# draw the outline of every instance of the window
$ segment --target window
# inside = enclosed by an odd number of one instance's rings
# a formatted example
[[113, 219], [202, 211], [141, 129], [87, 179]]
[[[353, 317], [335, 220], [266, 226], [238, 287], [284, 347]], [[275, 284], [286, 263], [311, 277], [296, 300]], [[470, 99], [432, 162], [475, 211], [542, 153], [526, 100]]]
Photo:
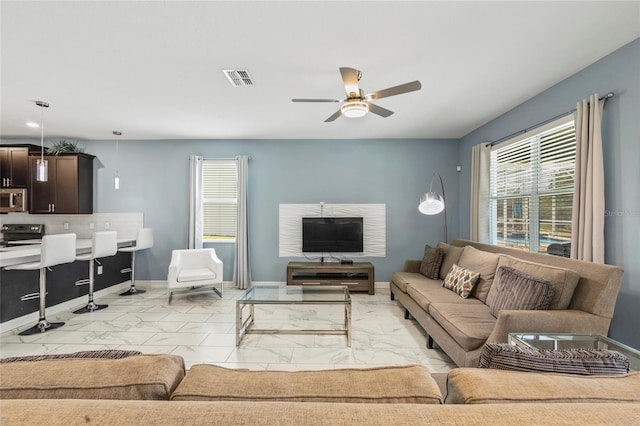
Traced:
[[574, 120], [569, 121], [565, 116], [562, 124], [555, 122], [531, 135], [512, 140], [493, 148], [491, 153], [490, 180], [490, 232], [493, 244], [537, 252], [546, 252], [547, 247], [553, 243], [567, 243], [571, 241], [571, 229], [576, 147]]
[[237, 186], [237, 163], [233, 160], [204, 160], [202, 170], [203, 214], [203, 240], [210, 241], [235, 241], [236, 234]]

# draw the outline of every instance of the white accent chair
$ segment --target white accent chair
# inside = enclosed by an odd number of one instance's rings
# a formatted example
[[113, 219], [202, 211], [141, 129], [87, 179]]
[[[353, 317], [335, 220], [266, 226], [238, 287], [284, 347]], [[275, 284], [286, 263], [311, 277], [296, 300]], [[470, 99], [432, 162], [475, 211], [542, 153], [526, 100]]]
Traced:
[[126, 268], [121, 270], [121, 273], [126, 273], [131, 272], [131, 284], [129, 290], [126, 291], [120, 294], [120, 296], [126, 296], [144, 293], [147, 291], [145, 290], [136, 289], [135, 284], [135, 267], [136, 253], [137, 251], [147, 249], [153, 247], [154, 243], [153, 232], [151, 228], [140, 228], [137, 234], [135, 246], [119, 248], [119, 252], [132, 252], [132, 259], [131, 268]]
[[30, 335], [44, 332], [55, 329], [64, 325], [64, 322], [51, 322], [47, 321], [45, 313], [46, 305], [46, 270], [56, 265], [74, 262], [76, 257], [76, 234], [72, 233], [66, 233], [68, 234], [46, 235], [42, 238], [40, 260], [36, 262], [32, 262], [5, 267], [6, 270], [39, 270], [39, 320], [37, 324], [30, 328], [19, 333], [19, 335]]
[[[170, 264], [168, 270], [168, 287], [169, 291], [168, 304], [170, 304], [175, 289], [186, 289], [186, 291], [200, 287], [206, 287], [213, 286], [213, 291], [222, 297], [223, 293], [223, 263], [217, 257], [214, 249], [208, 248], [206, 249], [189, 249], [173, 250]], [[215, 287], [219, 285], [219, 289]]]
[[117, 231], [103, 231], [93, 233], [92, 238], [91, 253], [81, 254], [76, 257], [76, 260], [83, 261], [89, 261], [89, 276], [87, 280], [83, 279], [76, 282], [76, 285], [89, 285], [88, 294], [88, 305], [73, 312], [76, 314], [89, 313], [106, 308], [109, 305], [99, 305], [94, 302], [94, 282], [95, 278], [94, 269], [94, 263], [100, 262], [96, 259], [100, 258], [114, 256], [118, 252], [117, 243]]

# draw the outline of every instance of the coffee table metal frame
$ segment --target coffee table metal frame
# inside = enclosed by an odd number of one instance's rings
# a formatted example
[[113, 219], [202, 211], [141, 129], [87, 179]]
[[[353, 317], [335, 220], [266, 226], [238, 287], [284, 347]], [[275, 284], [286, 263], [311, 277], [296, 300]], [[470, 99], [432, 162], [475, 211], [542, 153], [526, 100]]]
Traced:
[[628, 358], [630, 362], [630, 369], [634, 371], [640, 371], [640, 351], [623, 344], [607, 337], [599, 335], [572, 333], [508, 333], [508, 343], [526, 348], [537, 349], [557, 350], [560, 349], [576, 349], [580, 348], [589, 349], [593, 349], [612, 350], [620, 352]]
[[[347, 345], [351, 347], [351, 298], [347, 286], [293, 285], [286, 286], [270, 285], [260, 285], [249, 288], [241, 298], [236, 301], [236, 346], [239, 346], [245, 334], [308, 334], [347, 335]], [[255, 305], [344, 305], [344, 329], [263, 329], [254, 327], [255, 311]], [[250, 308], [248, 315], [242, 316], [246, 307]]]

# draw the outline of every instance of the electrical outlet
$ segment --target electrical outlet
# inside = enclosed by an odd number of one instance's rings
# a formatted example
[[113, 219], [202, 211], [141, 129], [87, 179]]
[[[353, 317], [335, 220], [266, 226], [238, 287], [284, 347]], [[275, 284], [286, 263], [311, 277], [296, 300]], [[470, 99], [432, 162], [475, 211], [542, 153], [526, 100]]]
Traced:
[[63, 224], [63, 228], [64, 230], [68, 230], [69, 228], [69, 224], [68, 222], [64, 222]]
[[95, 228], [95, 224], [94, 222], [90, 222], [89, 225], [89, 229], [93, 229]]
[[97, 275], [101, 275], [103, 272], [103, 266], [99, 265], [97, 268]]
[[105, 230], [109, 230], [110, 229], [110, 225], [109, 222], [105, 222], [104, 224], [104, 228]]

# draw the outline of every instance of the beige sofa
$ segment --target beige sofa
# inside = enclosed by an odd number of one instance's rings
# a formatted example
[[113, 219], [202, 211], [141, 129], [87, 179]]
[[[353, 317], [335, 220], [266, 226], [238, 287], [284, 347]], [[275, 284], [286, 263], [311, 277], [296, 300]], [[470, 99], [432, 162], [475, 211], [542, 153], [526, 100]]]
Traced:
[[[428, 334], [427, 345], [431, 348], [434, 340], [459, 367], [476, 367], [484, 343], [506, 343], [509, 332], [542, 333], [548, 332], [567, 333], [583, 333], [607, 335], [621, 283], [623, 270], [616, 266], [590, 263], [551, 255], [534, 253], [464, 240], [456, 240], [450, 245], [441, 243], [437, 246], [443, 248], [445, 255], [437, 279], [430, 279], [420, 273], [421, 260], [406, 260], [403, 271], [393, 273], [390, 284], [391, 300], [397, 300], [405, 309], [405, 317], [413, 317]], [[486, 303], [496, 271], [499, 266], [508, 266], [534, 276], [539, 276], [554, 283], [555, 292], [548, 310], [503, 310], [495, 317]], [[480, 274], [480, 279], [467, 299], [441, 286], [443, 280], [453, 263]]]
[[168, 355], [138, 355], [120, 359], [64, 359], [0, 364], [0, 424], [5, 425], [41, 424], [58, 425], [112, 424], [117, 425], [253, 424], [280, 425], [322, 424], [330, 425], [487, 424], [634, 424], [640, 416], [640, 373], [610, 377], [587, 377], [500, 371], [487, 369], [454, 369], [447, 379], [446, 399], [425, 367], [417, 365], [363, 369], [287, 372], [234, 370], [208, 365], [193, 366], [185, 375], [184, 364], [180, 357]]

